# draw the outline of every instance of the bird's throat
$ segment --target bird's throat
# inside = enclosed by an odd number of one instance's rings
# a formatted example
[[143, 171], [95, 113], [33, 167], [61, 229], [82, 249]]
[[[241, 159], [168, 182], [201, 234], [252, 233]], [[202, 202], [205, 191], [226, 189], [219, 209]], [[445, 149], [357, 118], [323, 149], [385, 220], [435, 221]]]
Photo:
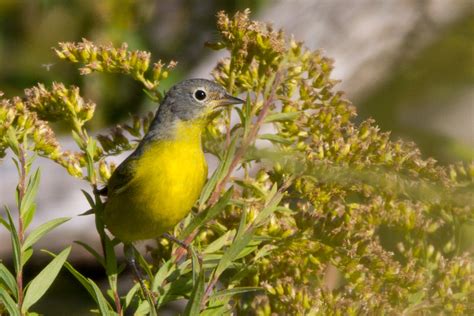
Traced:
[[192, 121], [178, 121], [174, 127], [174, 132], [172, 136], [175, 141], [180, 142], [186, 142], [195, 143], [201, 146], [201, 137], [203, 128], [205, 124], [203, 120], [196, 120]]

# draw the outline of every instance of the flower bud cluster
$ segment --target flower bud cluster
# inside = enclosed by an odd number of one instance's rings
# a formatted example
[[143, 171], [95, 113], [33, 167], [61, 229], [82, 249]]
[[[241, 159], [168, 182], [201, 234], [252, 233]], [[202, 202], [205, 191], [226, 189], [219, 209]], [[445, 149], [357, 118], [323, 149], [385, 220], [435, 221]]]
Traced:
[[82, 167], [85, 163], [83, 155], [79, 153], [74, 153], [62, 150], [48, 121], [40, 119], [40, 112], [36, 112], [36, 108], [31, 106], [31, 104], [28, 93], [25, 101], [18, 97], [0, 100], [0, 155], [3, 157], [7, 148], [11, 148], [16, 154], [18, 149], [16, 147], [20, 143], [27, 147], [25, 149], [33, 151], [41, 156], [46, 157], [56, 162], [65, 168], [73, 176], [78, 177], [82, 177]]
[[129, 75], [140, 82], [149, 90], [156, 90], [161, 80], [166, 79], [169, 75], [169, 71], [175, 67], [177, 63], [173, 60], [166, 65], [159, 61], [152, 64], [151, 60], [151, 56], [150, 52], [137, 50], [129, 51], [126, 42], [117, 48], [110, 45], [97, 45], [85, 39], [78, 43], [70, 42], [59, 43], [59, 47], [53, 49], [59, 58], [67, 60], [74, 63], [80, 63], [84, 66], [80, 70], [81, 74], [86, 75], [95, 72], [122, 73]]
[[[266, 293], [242, 300], [237, 307], [243, 314], [251, 311], [259, 315], [288, 314], [294, 315], [317, 314], [329, 315], [344, 314], [404, 313], [412, 309], [416, 313], [444, 312], [461, 314], [466, 312], [474, 292], [472, 267], [461, 254], [457, 240], [462, 224], [474, 221], [474, 203], [471, 193], [474, 181], [474, 164], [459, 164], [447, 167], [440, 166], [432, 159], [425, 159], [414, 144], [391, 140], [389, 133], [381, 132], [372, 119], [355, 124], [356, 109], [341, 92], [335, 91], [336, 81], [330, 78], [334, 62], [319, 51], [311, 51], [267, 25], [249, 20], [249, 10], [230, 17], [223, 13], [218, 13], [218, 28], [222, 38], [211, 47], [230, 51], [230, 57], [218, 63], [213, 73], [218, 82], [239, 92], [249, 92], [250, 112], [243, 107], [239, 115], [242, 121], [234, 127], [235, 132], [253, 122], [258, 115], [277, 69], [285, 69], [266, 121], [273, 126], [274, 133], [260, 136], [272, 143], [273, 154], [263, 154], [256, 149], [249, 150], [242, 165], [251, 171], [233, 181], [241, 189], [234, 198], [236, 205], [243, 205], [223, 214], [219, 219], [220, 227], [237, 228], [242, 212], [246, 212], [249, 221], [257, 216], [273, 185], [280, 187], [291, 176], [293, 180], [279, 208], [257, 232], [272, 241], [260, 244], [266, 256], [258, 256], [239, 286], [262, 286]], [[207, 148], [216, 148], [226, 140], [221, 121], [216, 121], [208, 128], [209, 134], [204, 143]]]

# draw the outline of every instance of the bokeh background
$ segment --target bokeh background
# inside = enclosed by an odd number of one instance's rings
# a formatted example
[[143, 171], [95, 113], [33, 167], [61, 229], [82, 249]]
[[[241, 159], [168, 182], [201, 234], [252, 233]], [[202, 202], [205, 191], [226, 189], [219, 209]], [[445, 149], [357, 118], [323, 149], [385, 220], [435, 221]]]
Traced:
[[[51, 50], [58, 42], [88, 40], [117, 45], [127, 41], [130, 48], [151, 51], [154, 59], [177, 60], [178, 66], [161, 88], [165, 90], [181, 79], [192, 77], [208, 77], [216, 61], [223, 57], [204, 47], [203, 43], [216, 39], [215, 14], [220, 9], [230, 13], [250, 7], [255, 19], [271, 22], [277, 28], [283, 28], [287, 35], [303, 41], [312, 49], [322, 49], [335, 60], [334, 78], [342, 80], [339, 87], [357, 107], [360, 120], [373, 116], [382, 130], [391, 130], [393, 138], [404, 138], [416, 142], [424, 155], [433, 157], [443, 164], [461, 160], [468, 161], [474, 159], [474, 0], [357, 0], [218, 1], [164, 0], [68, 0], [0, 0], [0, 88], [7, 96], [22, 95], [23, 89], [40, 82], [47, 84], [57, 81], [80, 86], [83, 95], [97, 103], [98, 109], [90, 128], [97, 132], [129, 118], [130, 113], [137, 114], [153, 110], [157, 106], [148, 100], [138, 84], [123, 76], [95, 74], [82, 78], [74, 66], [56, 59]], [[76, 215], [88, 208], [78, 188], [88, 189], [85, 184], [68, 176], [65, 171], [49, 162], [39, 159], [37, 163], [43, 170], [35, 225], [57, 216]], [[77, 282], [64, 273], [38, 306], [38, 311], [50, 315], [85, 315], [92, 303]], [[98, 245], [91, 218], [74, 218], [38, 245], [56, 252], [77, 239]], [[7, 158], [0, 162], [0, 204], [13, 205], [16, 174], [13, 163]], [[77, 247], [73, 249], [72, 259], [83, 273], [99, 280], [103, 274], [91, 258]], [[0, 259], [8, 262], [10, 250], [8, 234], [0, 229]], [[29, 271], [34, 274], [45, 262], [45, 257], [38, 256], [30, 264]], [[72, 141], [65, 136], [60, 139], [65, 148], [73, 146]], [[176, 312], [171, 306], [169, 314]], [[124, 156], [115, 158], [119, 162]]]

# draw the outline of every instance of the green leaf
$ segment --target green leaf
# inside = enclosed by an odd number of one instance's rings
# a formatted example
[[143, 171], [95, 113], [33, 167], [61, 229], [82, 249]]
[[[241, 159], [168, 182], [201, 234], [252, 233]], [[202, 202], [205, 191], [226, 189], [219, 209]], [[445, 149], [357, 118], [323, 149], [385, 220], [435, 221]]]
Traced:
[[220, 299], [228, 297], [232, 297], [232, 296], [249, 292], [259, 291], [263, 289], [259, 287], [237, 287], [235, 288], [229, 289], [225, 289], [217, 292], [213, 294], [213, 295], [209, 297], [215, 299]]
[[193, 289], [192, 278], [186, 277], [178, 277], [180, 278], [174, 279], [162, 287], [160, 289], [160, 294], [157, 300], [157, 306], [161, 306], [166, 303], [172, 301], [184, 298], [190, 296]]
[[198, 278], [197, 282], [194, 287], [189, 300], [186, 306], [186, 308], [184, 312], [184, 315], [191, 316], [197, 316], [200, 314], [201, 304], [202, 299], [204, 295], [205, 287], [205, 274], [204, 270], [201, 270], [198, 276]]
[[123, 306], [124, 308], [125, 309], [129, 307], [135, 295], [140, 289], [140, 284], [138, 283], [136, 283], [128, 292], [125, 297], [125, 302]]
[[132, 245], [138, 263], [146, 273], [147, 277], [151, 279], [153, 275], [152, 271], [151, 271], [149, 263], [147, 261], [139, 251]]
[[26, 209], [23, 217], [23, 221], [25, 229], [30, 225], [32, 220], [34, 217], [36, 210], [36, 203], [32, 203], [28, 209], [27, 210]]
[[162, 265], [158, 271], [153, 278], [152, 287], [151, 286], [152, 291], [157, 292], [159, 287], [163, 284], [164, 280], [172, 273], [176, 270], [174, 268], [173, 270], [174, 264], [174, 260], [170, 259]]
[[7, 222], [6, 220], [1, 217], [0, 218], [0, 224], [2, 224], [10, 233], [10, 226]]
[[224, 234], [212, 242], [204, 249], [203, 253], [206, 254], [213, 253], [223, 248], [223, 247], [231, 242], [235, 235], [236, 231], [234, 229], [228, 231]]
[[[102, 315], [109, 315], [112, 308], [106, 308], [111, 306], [109, 304], [107, 301], [100, 291], [100, 290], [94, 282], [94, 281], [84, 276], [79, 272], [69, 263], [66, 260], [64, 263], [64, 267], [79, 281], [92, 297], [95, 301], [101, 311]], [[52, 256], [57, 257], [56, 255], [48, 251], [44, 251]], [[102, 312], [105, 310], [104, 314]], [[104, 307], [105, 304], [105, 309]]]
[[17, 292], [18, 292], [15, 278], [11, 273], [6, 267], [6, 266], [1, 263], [0, 264], [0, 285], [5, 288], [12, 293], [14, 298], [17, 299]]
[[92, 208], [88, 210], [83, 212], [83, 213], [78, 214], [77, 216], [85, 216], [92, 215], [96, 213], [94, 209], [92, 209]]
[[184, 239], [190, 234], [197, 228], [200, 227], [217, 216], [227, 205], [231, 197], [233, 192], [232, 186], [231, 188], [224, 193], [224, 194], [215, 205], [208, 209], [199, 213], [190, 223], [189, 225], [184, 228], [180, 235], [180, 239]]
[[192, 269], [193, 285], [195, 286], [198, 281], [198, 278], [202, 268], [200, 260], [196, 252], [192, 246], [190, 244], [189, 248], [191, 253], [192, 259]]
[[[262, 211], [258, 213], [258, 214], [254, 221], [254, 225], [258, 226], [264, 223], [267, 218], [274, 212], [276, 211], [278, 205], [283, 197], [283, 193], [278, 192], [273, 194], [273, 197], [270, 198], [270, 200]], [[276, 183], [272, 188], [273, 191], [276, 191]]]
[[103, 240], [105, 251], [105, 259], [106, 267], [105, 265], [107, 275], [117, 274], [117, 261], [114, 248], [115, 245], [113, 241], [106, 235], [105, 234]]
[[6, 206], [5, 205], [5, 210], [8, 218], [11, 234], [10, 233], [11, 238], [13, 253], [13, 258], [15, 270], [16, 273], [21, 270], [22, 265], [21, 256], [21, 248], [17, 231], [12, 218], [10, 209]]
[[248, 132], [250, 128], [250, 124], [252, 119], [252, 107], [251, 105], [250, 94], [248, 93], [247, 92], [246, 101], [243, 105], [243, 111], [245, 114], [246, 119], [244, 125], [244, 135], [248, 135]]
[[244, 126], [245, 128], [245, 124], [247, 120], [247, 117], [246, 117], [241, 109], [237, 107], [234, 107], [234, 109], [237, 113], [240, 119], [242, 126]]
[[138, 307], [133, 315], [136, 316], [142, 316], [149, 315], [150, 313], [150, 304], [147, 302], [149, 301], [143, 300], [145, 301], [141, 301]]
[[200, 313], [200, 316], [217, 316], [228, 315], [232, 315], [231, 311], [229, 310], [228, 301], [222, 300], [210, 300], [209, 302], [209, 306], [204, 310]]
[[278, 143], [286, 145], [290, 145], [294, 143], [293, 140], [277, 135], [273, 134], [261, 134], [257, 136], [259, 139], [271, 141], [273, 143]]
[[31, 247], [40, 239], [46, 234], [58, 226], [71, 219], [71, 217], [60, 217], [62, 218], [57, 218], [47, 222], [41, 225], [35, 229], [29, 234], [24, 243], [22, 247], [22, 251], [24, 251], [30, 247]]
[[214, 272], [215, 277], [218, 277], [228, 268], [251, 241], [253, 237], [254, 232], [254, 228], [246, 229], [247, 216], [247, 212], [242, 212], [240, 219], [239, 227], [235, 235], [234, 240], [227, 250], [225, 251]]
[[241, 258], [245, 257], [251, 253], [258, 249], [258, 245], [262, 242], [253, 240], [251, 243], [242, 249], [242, 251], [236, 256], [234, 260], [237, 260]]
[[278, 113], [274, 113], [267, 115], [264, 121], [265, 123], [282, 122], [288, 121], [292, 121], [299, 117], [301, 113], [300, 111], [295, 111], [297, 112], [288, 112], [284, 113], [280, 112]]
[[31, 248], [24, 250], [21, 254], [21, 261], [23, 266], [25, 266], [28, 261], [31, 257], [33, 253], [33, 249]]
[[241, 212], [241, 216], [238, 229], [237, 228], [237, 232], [234, 238], [234, 240], [239, 239], [242, 235], [244, 233], [247, 221], [247, 213], [245, 210]]
[[101, 315], [110, 315], [111, 313], [111, 309], [109, 304], [103, 295], [101, 291], [94, 281], [88, 278], [87, 279], [87, 280], [92, 289], [93, 293], [93, 297], [97, 304]]
[[83, 141], [79, 135], [78, 135], [76, 131], [72, 130], [71, 133], [72, 136], [74, 140], [78, 146], [78, 147], [82, 149], [83, 147]]
[[25, 192], [25, 194], [21, 202], [20, 211], [21, 216], [24, 222], [25, 228], [28, 226], [32, 219], [36, 208], [34, 201], [38, 190], [40, 179], [40, 169], [38, 168], [34, 174], [29, 179]]
[[50, 262], [29, 284], [25, 295], [22, 307], [22, 312], [25, 312], [42, 297], [49, 288], [58, 274], [63, 265], [67, 258], [71, 250], [71, 247], [67, 247]]
[[0, 293], [0, 302], [3, 302], [3, 304], [8, 312], [10, 316], [20, 316], [20, 313], [17, 305], [14, 300], [10, 297], [6, 291], [1, 290]]
[[92, 209], [95, 207], [95, 203], [94, 200], [91, 195], [87, 192], [85, 190], [81, 189], [81, 191], [84, 195], [86, 198]]
[[[87, 278], [85, 277], [73, 267], [70, 263], [66, 261], [64, 264], [64, 267], [78, 280], [93, 298], [95, 299], [95, 295], [92, 287], [89, 282]], [[43, 251], [54, 257], [58, 257], [56, 255], [48, 251]]]
[[297, 111], [295, 112], [291, 112], [281, 113], [283, 112], [269, 114], [265, 119], [264, 123], [270, 123], [279, 122], [292, 121], [296, 120], [301, 114], [301, 111]]
[[81, 246], [93, 256], [97, 261], [98, 262], [105, 268], [105, 262], [104, 260], [97, 251], [92, 248], [92, 247], [81, 241], [75, 241], [73, 242]]
[[254, 233], [254, 229], [248, 229], [240, 236], [237, 235], [233, 242], [229, 247], [224, 253], [215, 270], [215, 277], [219, 277], [233, 262], [245, 247], [249, 244], [252, 239]]

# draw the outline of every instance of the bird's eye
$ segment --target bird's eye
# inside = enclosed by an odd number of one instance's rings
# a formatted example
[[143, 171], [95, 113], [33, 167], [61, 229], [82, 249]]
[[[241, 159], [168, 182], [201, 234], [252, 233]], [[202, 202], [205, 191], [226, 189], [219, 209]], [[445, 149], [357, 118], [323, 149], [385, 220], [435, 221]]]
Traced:
[[202, 101], [207, 97], [206, 92], [200, 89], [199, 89], [195, 91], [194, 96], [198, 101]]

